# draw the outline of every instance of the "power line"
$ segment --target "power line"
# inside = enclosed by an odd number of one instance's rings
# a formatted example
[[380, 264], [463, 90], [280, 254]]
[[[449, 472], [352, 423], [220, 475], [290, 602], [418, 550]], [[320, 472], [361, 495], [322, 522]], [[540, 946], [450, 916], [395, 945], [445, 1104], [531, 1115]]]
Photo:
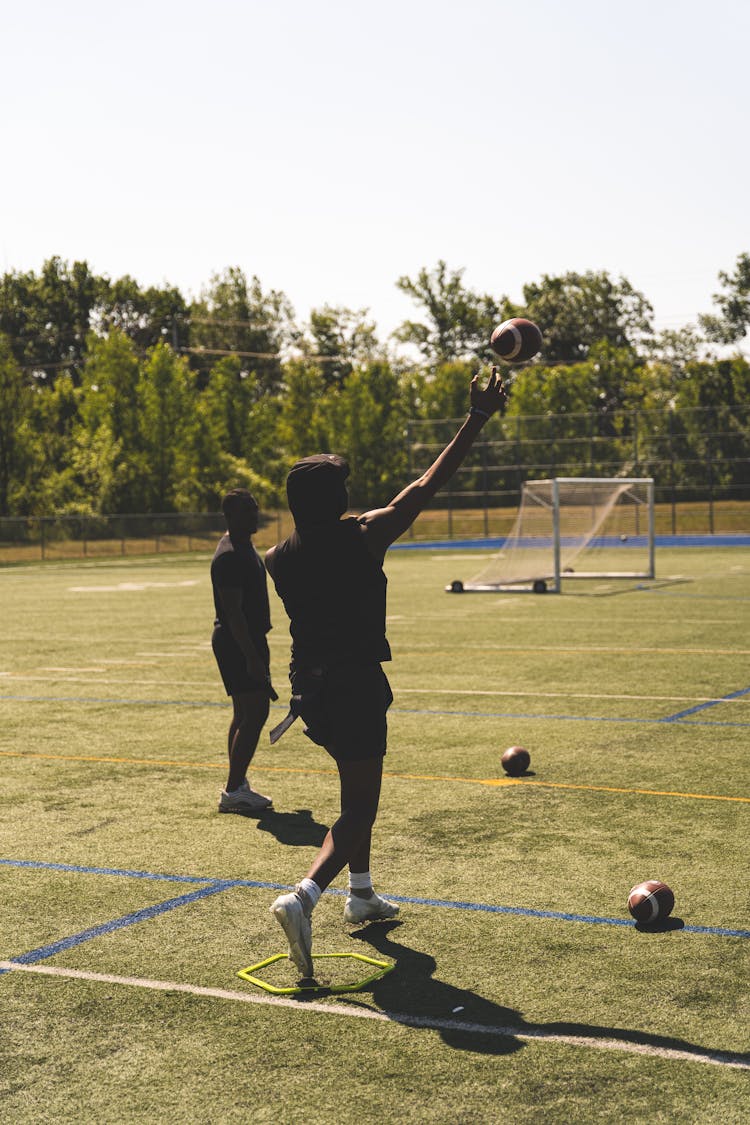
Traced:
[[299, 359], [317, 362], [349, 362], [341, 356], [310, 354], [302, 354], [298, 356], [285, 356], [281, 353], [269, 353], [229, 349], [217, 349], [200, 346], [198, 347], [183, 347], [176, 349], [181, 353], [201, 355], [235, 356], [245, 358], [289, 360]]

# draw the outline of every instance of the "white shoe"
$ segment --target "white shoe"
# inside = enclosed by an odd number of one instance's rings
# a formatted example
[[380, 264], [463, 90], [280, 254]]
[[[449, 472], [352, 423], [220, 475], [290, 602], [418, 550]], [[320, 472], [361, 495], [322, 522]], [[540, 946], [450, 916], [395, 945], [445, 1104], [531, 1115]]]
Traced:
[[366, 899], [351, 894], [347, 896], [344, 911], [344, 919], [346, 923], [355, 924], [371, 920], [384, 920], [394, 917], [399, 911], [399, 906], [373, 893], [372, 897]]
[[246, 778], [239, 788], [232, 791], [222, 790], [218, 808], [220, 812], [226, 813], [237, 812], [259, 812], [272, 806], [272, 799], [261, 794], [251, 788]]
[[313, 978], [314, 972], [311, 950], [312, 942], [311, 921], [304, 909], [301, 899], [295, 891], [278, 897], [270, 907], [270, 911], [282, 927], [289, 942], [289, 955], [303, 978]]

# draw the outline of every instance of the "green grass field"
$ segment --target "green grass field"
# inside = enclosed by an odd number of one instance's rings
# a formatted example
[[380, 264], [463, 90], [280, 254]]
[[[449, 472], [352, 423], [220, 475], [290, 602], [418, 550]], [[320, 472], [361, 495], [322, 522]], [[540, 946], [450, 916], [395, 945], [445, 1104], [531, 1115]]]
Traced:
[[[10, 1122], [346, 1122], [378, 1120], [432, 1122], [744, 1122], [750, 1119], [749, 906], [750, 561], [746, 549], [657, 551], [657, 580], [645, 583], [566, 582], [562, 595], [446, 595], [445, 583], [472, 575], [487, 555], [394, 550], [387, 561], [394, 706], [373, 866], [377, 889], [401, 899], [400, 920], [352, 930], [343, 925], [341, 894], [326, 893], [314, 914], [314, 953], [358, 952], [395, 962], [395, 970], [359, 993], [278, 998], [237, 977], [237, 971], [285, 948], [267, 905], [302, 875], [338, 808], [334, 764], [294, 726], [274, 750], [264, 734], [250, 777], [275, 805], [259, 818], [217, 815], [229, 711], [210, 652], [211, 602], [207, 555], [17, 566], [0, 572], [3, 645], [0, 660], [2, 942], [0, 949], [0, 1117]], [[632, 925], [625, 905], [630, 886], [651, 876], [667, 881], [676, 895], [673, 926], [649, 933]], [[284, 715], [288, 637], [283, 611], [273, 600], [273, 678], [282, 695], [271, 722]], [[531, 773], [516, 782], [503, 777], [499, 756], [512, 743], [531, 751]], [[333, 983], [350, 978], [358, 962], [343, 961], [330, 971]], [[284, 962], [267, 971], [277, 986], [293, 979]]]

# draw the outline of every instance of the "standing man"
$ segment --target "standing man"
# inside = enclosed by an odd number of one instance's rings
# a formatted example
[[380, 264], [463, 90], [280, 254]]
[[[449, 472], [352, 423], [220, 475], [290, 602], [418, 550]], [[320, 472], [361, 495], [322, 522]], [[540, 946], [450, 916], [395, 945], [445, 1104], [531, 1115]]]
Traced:
[[348, 864], [349, 891], [344, 910], [344, 921], [355, 924], [394, 916], [399, 908], [374, 892], [370, 872], [371, 835], [378, 808], [387, 730], [386, 713], [393, 697], [380, 663], [391, 658], [385, 634], [386, 580], [382, 567], [387, 548], [408, 529], [435, 493], [455, 474], [488, 418], [504, 406], [507, 396], [494, 366], [486, 387], [481, 390], [476, 376], [471, 383], [469, 416], [430, 468], [383, 508], [372, 510], [357, 518], [342, 519], [349, 505], [345, 481], [350, 469], [342, 458], [327, 453], [307, 458], [293, 466], [287, 480], [287, 496], [295, 524], [293, 535], [267, 552], [266, 565], [289, 615], [292, 646], [290, 715], [271, 735], [275, 740], [298, 715], [304, 720], [308, 737], [325, 748], [336, 762], [340, 778], [341, 812], [308, 871], [293, 892], [277, 897], [270, 910], [285, 931], [294, 963], [303, 977], [313, 976], [311, 914], [322, 892]]
[[257, 531], [259, 508], [252, 494], [244, 489], [232, 489], [222, 499], [222, 508], [228, 530], [219, 542], [211, 564], [211, 577], [216, 618], [212, 638], [212, 646], [227, 694], [232, 698], [233, 715], [228, 734], [229, 771], [225, 788], [221, 792], [218, 812], [258, 812], [272, 805], [272, 800], [250, 788], [246, 775], [257, 746], [260, 733], [269, 713], [269, 700], [278, 698], [271, 685], [269, 655], [266, 635], [271, 628], [265, 568], [252, 542], [252, 535]]

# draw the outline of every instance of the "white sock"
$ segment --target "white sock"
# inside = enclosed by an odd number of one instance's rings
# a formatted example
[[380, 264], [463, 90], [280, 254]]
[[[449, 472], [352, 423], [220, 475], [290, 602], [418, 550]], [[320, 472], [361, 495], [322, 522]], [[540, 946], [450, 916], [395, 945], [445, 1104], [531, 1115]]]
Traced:
[[298, 886], [307, 896], [311, 904], [311, 909], [315, 907], [322, 893], [321, 889], [314, 880], [305, 877], [300, 882]]
[[349, 890], [372, 890], [372, 877], [369, 871], [356, 873], [349, 871]]

